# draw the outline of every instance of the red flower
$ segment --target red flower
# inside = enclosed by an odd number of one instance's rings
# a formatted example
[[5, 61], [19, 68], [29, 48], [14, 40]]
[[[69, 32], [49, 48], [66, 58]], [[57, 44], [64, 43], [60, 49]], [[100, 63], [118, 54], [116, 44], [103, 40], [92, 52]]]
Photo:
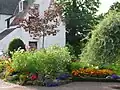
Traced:
[[38, 75], [37, 74], [33, 74], [31, 77], [31, 80], [35, 80], [38, 79]]

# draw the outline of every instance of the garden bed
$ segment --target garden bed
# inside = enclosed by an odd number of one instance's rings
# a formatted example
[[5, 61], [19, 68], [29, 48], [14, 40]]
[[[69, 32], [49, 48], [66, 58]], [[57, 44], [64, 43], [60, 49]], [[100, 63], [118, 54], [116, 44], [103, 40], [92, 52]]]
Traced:
[[31, 85], [46, 86], [50, 87], [62, 85], [71, 82], [71, 74], [68, 70], [67, 68], [69, 65], [71, 61], [71, 56], [70, 56], [68, 51], [67, 48], [62, 48], [55, 46], [49, 48], [38, 50], [40, 51], [28, 51], [20, 50], [13, 53], [12, 58], [6, 59], [0, 62], [0, 78], [7, 82], [9, 82], [21, 85]]
[[113, 79], [101, 78], [89, 77], [85, 78], [87, 77], [73, 77], [72, 80], [73, 82], [77, 82], [75, 81], [79, 82], [83, 81], [81, 82], [87, 82], [85, 81], [90, 82], [120, 82], [120, 79]]
[[120, 76], [118, 75], [113, 71], [109, 69], [101, 69], [87, 68], [81, 68], [79, 69], [73, 70], [72, 73], [72, 80], [73, 82], [80, 81], [97, 82], [120, 82]]

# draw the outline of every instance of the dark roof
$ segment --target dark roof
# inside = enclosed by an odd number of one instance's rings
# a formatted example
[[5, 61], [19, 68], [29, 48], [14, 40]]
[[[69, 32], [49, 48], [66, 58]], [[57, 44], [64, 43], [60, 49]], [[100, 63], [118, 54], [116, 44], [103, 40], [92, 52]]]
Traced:
[[13, 15], [14, 14], [20, 0], [0, 0], [0, 14]]
[[17, 28], [10, 28], [8, 29], [7, 29], [0, 33], [0, 40], [1, 40], [9, 34]]

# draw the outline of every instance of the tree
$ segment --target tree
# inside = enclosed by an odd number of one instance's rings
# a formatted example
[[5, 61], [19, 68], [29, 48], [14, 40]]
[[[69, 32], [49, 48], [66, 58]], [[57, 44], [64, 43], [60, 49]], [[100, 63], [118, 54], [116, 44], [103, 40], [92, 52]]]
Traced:
[[92, 31], [94, 25], [96, 25], [96, 15], [95, 15], [98, 10], [97, 10], [99, 6], [100, 3], [99, 0], [56, 0], [57, 3], [61, 4], [61, 5], [63, 8], [63, 15], [65, 19], [65, 21], [67, 33], [66, 32], [67, 38], [67, 43], [68, 43], [74, 47], [75, 52], [76, 56], [81, 53], [81, 49], [82, 49], [84, 45], [83, 44], [87, 42], [86, 37], [87, 37], [89, 32], [91, 32], [91, 29]]
[[92, 31], [92, 36], [88, 43], [87, 44], [83, 52], [82, 51], [81, 60], [82, 60], [90, 64], [101, 65], [106, 65], [114, 63], [118, 60], [119, 60], [120, 52], [120, 12], [117, 12], [113, 11], [109, 13], [103, 20], [99, 25], [98, 24], [96, 28], [93, 33]]
[[105, 17], [110, 13], [108, 12], [115, 11], [120, 12], [120, 2], [114, 2], [116, 3], [112, 3], [114, 4], [110, 6], [109, 10], [105, 13], [101, 13], [101, 14], [97, 16], [97, 20], [99, 24], [104, 18]]
[[27, 20], [27, 18], [23, 20], [22, 21], [21, 26], [26, 30], [24, 31], [29, 31], [31, 37], [33, 37], [35, 39], [40, 39], [38, 38], [43, 37], [43, 41], [42, 46], [44, 49], [44, 37], [48, 35], [56, 35], [59, 30], [57, 28], [59, 25], [61, 20], [60, 19], [61, 14], [60, 16], [61, 9], [58, 4], [57, 4], [53, 2], [52, 4], [51, 2], [51, 4], [45, 12], [44, 10], [44, 17], [40, 17], [39, 10], [39, 6], [36, 6], [29, 8], [29, 16]]
[[117, 2], [113, 3], [113, 5], [111, 5], [108, 11], [108, 12], [104, 13], [101, 14], [97, 16], [97, 20], [99, 24], [104, 18], [105, 17], [109, 14], [109, 12], [114, 11], [119, 12], [120, 12], [120, 2]]
[[111, 5], [108, 11], [108, 12], [104, 13], [103, 15], [103, 13], [99, 15], [98, 19], [100, 20], [104, 19], [104, 17], [108, 14], [110, 14], [108, 13], [112, 11], [120, 12], [120, 2], [116, 2], [114, 3], [112, 4], [114, 5]]
[[116, 2], [110, 7], [109, 11], [112, 10], [116, 10], [114, 11], [120, 12], [120, 2]]

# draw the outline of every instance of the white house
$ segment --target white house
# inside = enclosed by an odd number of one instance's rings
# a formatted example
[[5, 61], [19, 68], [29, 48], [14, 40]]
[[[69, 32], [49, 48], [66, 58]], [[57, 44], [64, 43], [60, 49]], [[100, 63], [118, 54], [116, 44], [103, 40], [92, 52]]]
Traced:
[[[24, 17], [25, 13], [26, 15], [27, 9], [27, 8], [34, 4], [39, 4], [39, 11], [41, 15], [42, 15], [45, 10], [47, 9], [50, 4], [52, 0], [0, 0], [0, 50], [5, 51], [8, 49], [8, 46], [11, 40], [15, 38], [19, 38], [22, 39], [25, 44], [25, 45], [29, 46], [30, 45], [36, 45], [38, 50], [39, 49], [42, 47], [42, 37], [37, 40], [34, 39], [30, 37], [29, 33], [25, 31], [22, 27], [20, 28], [18, 27], [18, 23], [15, 23], [18, 18], [20, 17]], [[66, 37], [65, 34], [65, 25], [61, 22], [60, 26], [57, 28], [60, 30], [57, 34], [56, 36], [46, 36], [45, 38], [45, 42], [44, 46], [47, 47], [51, 45], [56, 45], [56, 44], [60, 46], [65, 46]]]

